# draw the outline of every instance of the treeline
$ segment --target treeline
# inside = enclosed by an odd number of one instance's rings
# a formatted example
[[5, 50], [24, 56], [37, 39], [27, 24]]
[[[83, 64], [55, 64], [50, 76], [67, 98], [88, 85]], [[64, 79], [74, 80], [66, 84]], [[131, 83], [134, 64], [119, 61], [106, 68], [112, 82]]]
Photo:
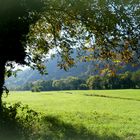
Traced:
[[22, 87], [15, 89], [16, 90], [30, 90], [34, 92], [38, 91], [43, 91], [60, 90], [80, 90], [97, 89], [123, 89], [136, 88], [140, 88], [140, 70], [139, 70], [135, 72], [127, 72], [113, 76], [109, 75], [100, 76], [96, 75], [94, 76], [90, 76], [86, 78], [82, 79], [83, 78], [73, 77], [71, 76], [64, 79], [56, 80], [51, 80], [47, 81], [41, 80], [33, 82], [27, 84]]

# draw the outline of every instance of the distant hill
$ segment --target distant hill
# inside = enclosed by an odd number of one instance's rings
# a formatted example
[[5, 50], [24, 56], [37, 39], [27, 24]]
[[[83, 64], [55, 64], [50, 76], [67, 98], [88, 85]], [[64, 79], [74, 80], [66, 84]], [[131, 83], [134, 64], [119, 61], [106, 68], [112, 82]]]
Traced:
[[27, 69], [23, 71], [18, 72], [16, 77], [13, 77], [13, 76], [7, 79], [6, 82], [7, 87], [12, 88], [10, 87], [21, 86], [29, 82], [32, 82], [38, 80], [51, 80], [65, 78], [69, 76], [85, 77], [86, 76], [90, 74], [90, 70], [92, 65], [91, 62], [82, 62], [78, 63], [78, 64], [67, 71], [59, 69], [57, 66], [57, 61], [58, 60], [54, 59], [46, 63], [46, 64], [48, 75], [41, 75], [38, 71], [30, 69]]
[[[39, 80], [53, 80], [58, 79], [65, 78], [69, 76], [74, 76], [82, 78], [86, 78], [87, 76], [96, 74], [97, 72], [94, 71], [95, 67], [95, 64], [92, 62], [79, 62], [78, 64], [67, 71], [62, 70], [57, 67], [57, 59], [50, 59], [46, 64], [47, 69], [48, 73], [48, 75], [43, 75], [39, 74], [39, 72], [35, 70], [29, 69], [27, 69], [23, 71], [18, 72], [17, 77], [11, 77], [6, 80], [6, 86], [9, 88], [13, 88], [17, 87], [22, 86], [30, 82], [36, 81]], [[127, 66], [121, 70], [120, 71], [121, 73], [125, 71], [135, 71], [139, 69], [140, 69], [140, 66], [136, 67], [133, 67], [129, 65]]]

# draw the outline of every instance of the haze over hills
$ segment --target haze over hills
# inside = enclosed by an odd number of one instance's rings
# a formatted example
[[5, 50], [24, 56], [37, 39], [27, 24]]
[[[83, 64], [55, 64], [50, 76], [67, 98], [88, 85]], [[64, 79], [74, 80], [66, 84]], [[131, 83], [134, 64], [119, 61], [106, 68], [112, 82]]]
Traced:
[[57, 67], [57, 61], [58, 60], [54, 59], [52, 60], [51, 60], [46, 64], [47, 68], [48, 75], [42, 75], [36, 70], [28, 69], [18, 72], [16, 77], [11, 77], [6, 80], [6, 86], [10, 88], [13, 87], [17, 86], [21, 86], [27, 83], [32, 82], [38, 80], [53, 80], [63, 78], [67, 78], [65, 77], [72, 76], [83, 77], [87, 75], [89, 75], [91, 74], [90, 69], [91, 71], [91, 66], [92, 66], [91, 62], [83, 62], [76, 64], [77, 65], [71, 68], [67, 71], [61, 69]]
[[[38, 71], [30, 69], [28, 69], [18, 72], [16, 77], [11, 77], [6, 80], [6, 86], [11, 89], [17, 87], [22, 86], [30, 82], [33, 82], [39, 80], [54, 80], [68, 77], [69, 76], [73, 76], [83, 78], [90, 76], [88, 75], [93, 75], [97, 73], [97, 71], [95, 71], [95, 63], [91, 62], [82, 62], [76, 63], [78, 64], [67, 71], [62, 70], [57, 67], [57, 59], [51, 59], [46, 63], [48, 75], [41, 75]], [[128, 66], [124, 68], [121, 72], [128, 71], [135, 71], [139, 69], [140, 67], [140, 66], [136, 67]]]

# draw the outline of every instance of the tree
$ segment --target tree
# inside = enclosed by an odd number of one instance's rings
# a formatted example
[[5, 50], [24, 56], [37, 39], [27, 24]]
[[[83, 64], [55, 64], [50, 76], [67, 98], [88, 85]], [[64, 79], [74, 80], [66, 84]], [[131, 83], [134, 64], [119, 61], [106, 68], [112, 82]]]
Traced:
[[[50, 90], [53, 90], [52, 83], [53, 81], [52, 80], [49, 80], [49, 81], [39, 80], [39, 81], [32, 82], [32, 86], [30, 86], [30, 89], [27, 90], [38, 89], [36, 87], [38, 87], [38, 88], [40, 91], [50, 91]], [[31, 89], [31, 88], [33, 88]], [[26, 90], [26, 89], [25, 90]], [[34, 91], [35, 91], [35, 90]]]
[[4, 1], [0, 1], [0, 7], [1, 5], [0, 12], [0, 22], [1, 20], [0, 27], [0, 45], [1, 49], [0, 54], [0, 98], [0, 108], [1, 110], [2, 103], [1, 99], [3, 90], [4, 79], [5, 73], [5, 65], [10, 66], [8, 67], [13, 67], [11, 63], [8, 62], [14, 61], [21, 64], [25, 64], [25, 60], [26, 54], [25, 50], [24, 45], [26, 41], [26, 35], [28, 34], [29, 30], [29, 26], [34, 23], [36, 22], [39, 17], [39, 14], [35, 14], [38, 12], [41, 12], [41, 8], [43, 3], [39, 0], [34, 0], [30, 1], [26, 0], [6, 0]]
[[61, 80], [54, 80], [52, 84], [52, 86], [54, 89], [55, 90], [65, 90], [66, 88], [65, 80], [63, 79], [59, 79]]
[[79, 89], [79, 86], [82, 82], [82, 80], [77, 77], [70, 76], [66, 78], [65, 81], [65, 85], [68, 90], [75, 90]]
[[135, 88], [135, 82], [132, 81], [132, 78], [133, 72], [130, 72], [128, 71], [124, 73], [119, 75], [119, 82], [120, 80], [119, 84], [119, 88], [123, 89], [134, 88]]
[[99, 59], [100, 61], [104, 60], [109, 62], [111, 67], [113, 68], [113, 62], [120, 63], [124, 60], [124, 62], [139, 63], [140, 59], [139, 46], [140, 48], [140, 41], [139, 37], [140, 27], [139, 23], [140, 19], [139, 1], [137, 0], [126, 1], [118, 0], [87, 0], [89, 1], [81, 0], [35, 0], [30, 1], [28, 0], [6, 0], [0, 2], [1, 9], [0, 10], [0, 44], [1, 48], [0, 57], [0, 100], [1, 98], [3, 89], [5, 69], [5, 64], [9, 67], [10, 71], [6, 72], [9, 74], [11, 72], [11, 68], [13, 68], [11, 61], [14, 61], [21, 64], [29, 65], [33, 68], [37, 68], [40, 72], [44, 72], [44, 68], [43, 63], [46, 59], [47, 55], [52, 48], [59, 56], [58, 62], [58, 66], [66, 70], [75, 64], [74, 58], [71, 55], [73, 48], [77, 48], [80, 57], [85, 51], [89, 51], [84, 57], [80, 58], [84, 61], [91, 60], [95, 60]]
[[103, 89], [102, 81], [102, 77], [101, 77], [97, 75], [93, 76], [91, 76], [87, 79], [86, 83], [90, 90], [91, 89]]
[[[139, 63], [140, 57], [139, 49], [140, 45], [139, 32], [140, 32], [139, 19], [139, 12], [140, 14], [139, 5], [139, 1], [135, 0], [130, 1], [104, 0], [87, 0], [89, 1], [82, 0], [78, 1], [78, 0], [73, 1], [67, 0], [62, 0], [61, 2], [57, 0], [53, 0], [47, 4], [47, 7], [42, 18], [34, 25], [30, 31], [30, 36], [28, 41], [29, 49], [29, 56], [32, 56], [32, 62], [37, 62], [38, 66], [49, 51], [50, 49], [54, 49], [59, 55], [59, 62], [58, 67], [66, 69], [70, 66], [74, 66], [75, 62], [71, 55], [73, 48], [78, 48], [80, 57], [83, 53], [86, 55], [81, 58], [83, 62], [84, 61], [94, 60], [98, 60], [105, 63], [105, 67], [110, 67], [115, 73], [114, 64], [118, 64], [127, 63], [131, 63], [135, 64]], [[107, 61], [109, 65], [106, 65], [106, 61]], [[34, 45], [36, 47], [30, 47]], [[85, 53], [86, 50], [89, 53]], [[35, 65], [32, 63], [33, 67]]]
[[132, 78], [131, 79], [135, 84], [136, 87], [134, 88], [140, 88], [140, 70], [137, 71], [132, 74]]

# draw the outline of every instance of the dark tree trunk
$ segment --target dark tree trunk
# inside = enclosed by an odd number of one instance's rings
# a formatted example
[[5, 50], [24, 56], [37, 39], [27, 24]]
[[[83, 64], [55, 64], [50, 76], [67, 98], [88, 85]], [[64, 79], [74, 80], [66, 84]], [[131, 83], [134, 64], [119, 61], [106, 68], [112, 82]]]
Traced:
[[5, 79], [5, 66], [6, 62], [1, 60], [0, 61], [0, 114], [2, 111], [2, 101], [3, 87]]

